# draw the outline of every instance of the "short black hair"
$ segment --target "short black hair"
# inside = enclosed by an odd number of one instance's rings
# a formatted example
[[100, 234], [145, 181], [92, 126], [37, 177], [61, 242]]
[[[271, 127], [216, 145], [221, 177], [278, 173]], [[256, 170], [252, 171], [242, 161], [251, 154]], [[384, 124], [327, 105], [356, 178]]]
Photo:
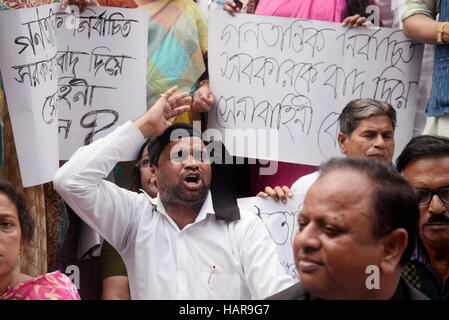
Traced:
[[3, 193], [13, 202], [17, 209], [19, 222], [21, 228], [22, 238], [28, 242], [32, 240], [34, 232], [35, 226], [35, 222], [33, 217], [29, 209], [26, 198], [23, 192], [12, 183], [2, 176], [0, 176], [0, 192]]
[[148, 152], [151, 165], [155, 165], [157, 168], [160, 155], [163, 150], [171, 141], [175, 141], [179, 138], [190, 137], [197, 137], [201, 139], [201, 132], [196, 129], [192, 126], [188, 124], [184, 123], [175, 123], [166, 129], [162, 135], [154, 138], [154, 139], [148, 147]]
[[376, 159], [349, 157], [344, 158], [334, 158], [326, 162], [319, 167], [320, 176], [324, 176], [328, 173], [337, 169], [349, 169], [354, 170], [366, 175], [373, 182], [372, 212], [374, 212], [376, 217], [373, 232], [375, 239], [379, 238], [398, 228], [404, 228], [408, 234], [408, 243], [400, 261], [401, 265], [405, 265], [410, 259], [413, 253], [418, 235], [419, 215], [418, 197], [414, 189], [402, 175], [392, 166]]
[[449, 139], [445, 137], [439, 136], [425, 135], [412, 138], [404, 148], [399, 156], [396, 161], [396, 166], [398, 171], [402, 172], [408, 164], [409, 162], [420, 159], [425, 158], [434, 157], [449, 156]]

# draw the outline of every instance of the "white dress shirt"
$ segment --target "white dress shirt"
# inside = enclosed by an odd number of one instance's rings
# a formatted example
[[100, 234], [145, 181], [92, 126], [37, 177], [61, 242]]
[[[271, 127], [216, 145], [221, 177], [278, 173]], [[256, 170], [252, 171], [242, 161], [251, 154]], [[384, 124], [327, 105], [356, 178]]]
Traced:
[[241, 219], [229, 223], [215, 218], [210, 191], [195, 221], [181, 230], [167, 213], [159, 197], [152, 199], [145, 193], [140, 194], [123, 189], [104, 179], [113, 168], [118, 161], [135, 156], [144, 141], [142, 133], [132, 122], [128, 122], [107, 136], [87, 146], [80, 148], [63, 167], [59, 169], [54, 178], [54, 187], [75, 212], [90, 226], [98, 232], [117, 249], [124, 261], [127, 269], [132, 299], [263, 299], [298, 282], [286, 274], [279, 261], [275, 247], [264, 225], [256, 215], [240, 211]]
[[297, 180], [292, 184], [291, 189], [290, 189], [293, 194], [298, 194], [305, 195], [311, 186], [319, 177], [319, 171], [315, 171], [315, 172], [303, 176]]

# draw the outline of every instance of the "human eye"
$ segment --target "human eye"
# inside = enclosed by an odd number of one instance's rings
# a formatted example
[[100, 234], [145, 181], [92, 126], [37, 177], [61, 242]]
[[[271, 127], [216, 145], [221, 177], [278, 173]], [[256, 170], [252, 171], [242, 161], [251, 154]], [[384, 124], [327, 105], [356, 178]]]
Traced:
[[330, 237], [334, 237], [340, 234], [341, 232], [341, 230], [337, 227], [333, 225], [327, 224], [323, 226], [323, 230], [326, 235]]
[[360, 135], [365, 138], [369, 138], [371, 139], [375, 137], [376, 135], [376, 133], [372, 131], [365, 131]]
[[439, 192], [440, 197], [443, 201], [444, 203], [449, 204], [449, 188], [447, 187], [443, 188], [442, 188], [438, 190], [438, 194]]
[[141, 166], [144, 167], [148, 166], [150, 164], [150, 160], [148, 159], [143, 159], [141, 163]]
[[302, 231], [307, 224], [308, 224], [308, 220], [302, 217], [299, 217], [298, 220], [298, 232]]
[[9, 230], [13, 228], [14, 227], [14, 223], [10, 221], [6, 220], [0, 222], [0, 225], [3, 230]]
[[177, 162], [182, 162], [186, 157], [185, 152], [181, 149], [180, 149], [176, 151], [172, 153], [171, 152], [170, 158], [172, 161]]

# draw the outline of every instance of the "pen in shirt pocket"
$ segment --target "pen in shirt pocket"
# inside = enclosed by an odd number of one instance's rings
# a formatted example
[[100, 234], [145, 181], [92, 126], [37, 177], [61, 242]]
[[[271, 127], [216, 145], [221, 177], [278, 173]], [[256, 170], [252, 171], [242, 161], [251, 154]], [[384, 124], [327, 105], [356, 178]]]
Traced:
[[208, 283], [209, 285], [212, 276], [215, 272], [215, 266], [213, 266], [209, 276]]

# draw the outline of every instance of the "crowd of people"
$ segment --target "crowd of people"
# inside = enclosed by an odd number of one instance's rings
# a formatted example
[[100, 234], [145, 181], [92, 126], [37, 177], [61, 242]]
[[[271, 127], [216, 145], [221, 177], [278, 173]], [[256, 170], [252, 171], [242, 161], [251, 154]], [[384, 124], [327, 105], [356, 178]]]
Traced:
[[[449, 93], [449, 0], [362, 1], [354, 0], [227, 0], [223, 7], [230, 19], [237, 14], [254, 14], [338, 22], [344, 26], [364, 28], [369, 23], [366, 8], [371, 5], [381, 6], [381, 25], [386, 26], [401, 19], [405, 36], [436, 47], [432, 86], [426, 104], [426, 124], [423, 132], [416, 133], [394, 161], [397, 113], [391, 104], [366, 97], [350, 101], [340, 113], [337, 141], [343, 157], [333, 158], [316, 167], [280, 162], [274, 175], [258, 175], [260, 164], [248, 166], [247, 177], [221, 159], [228, 153], [220, 142], [203, 140], [200, 129], [192, 126], [193, 121], [202, 120], [202, 128], [215, 99], [207, 78], [208, 26], [202, 1], [181, 0], [63, 0], [61, 6], [77, 5], [83, 12], [89, 4], [144, 9], [149, 15], [147, 75], [147, 111], [139, 118], [121, 125], [105, 137], [78, 149], [57, 171], [52, 183], [22, 189], [7, 103], [0, 81], [1, 135], [0, 218], [0, 300], [54, 299], [77, 300], [84, 298], [69, 277], [54, 267], [57, 253], [64, 241], [55, 236], [54, 225], [67, 225], [68, 217], [73, 213], [103, 238], [98, 266], [102, 289], [97, 299], [256, 299], [309, 300], [314, 299], [449, 300]], [[282, 266], [270, 235], [259, 217], [238, 207], [239, 186], [249, 183], [248, 194], [283, 202], [294, 201], [294, 195], [306, 195], [297, 218], [298, 225], [293, 242], [293, 256], [300, 281], [288, 275]], [[54, 0], [43, 0], [19, 2], [0, 0], [0, 10], [16, 9], [47, 4]], [[37, 257], [46, 251], [53, 252], [43, 262]], [[137, 153], [137, 161], [123, 162]], [[112, 171], [116, 181], [109, 179]]]

